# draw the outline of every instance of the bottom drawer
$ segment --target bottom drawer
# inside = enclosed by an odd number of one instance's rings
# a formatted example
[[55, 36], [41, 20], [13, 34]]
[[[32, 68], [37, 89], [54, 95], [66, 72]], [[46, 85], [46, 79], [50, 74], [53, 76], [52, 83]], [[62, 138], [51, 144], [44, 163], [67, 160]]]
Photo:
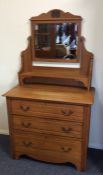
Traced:
[[81, 157], [81, 155], [82, 147], [81, 149], [82, 143], [80, 141], [76, 140], [69, 139], [65, 139], [62, 137], [60, 137], [49, 135], [38, 134], [30, 135], [17, 134], [13, 136], [14, 138], [14, 148], [16, 152], [21, 152], [23, 154], [31, 154], [37, 157], [37, 155], [40, 156], [40, 151], [44, 156], [48, 156], [46, 155], [49, 151], [49, 157], [51, 153], [51, 157], [54, 156], [54, 158], [58, 157], [57, 155], [63, 156], [61, 157], [61, 161], [63, 159], [68, 160], [68, 158], [76, 158]]

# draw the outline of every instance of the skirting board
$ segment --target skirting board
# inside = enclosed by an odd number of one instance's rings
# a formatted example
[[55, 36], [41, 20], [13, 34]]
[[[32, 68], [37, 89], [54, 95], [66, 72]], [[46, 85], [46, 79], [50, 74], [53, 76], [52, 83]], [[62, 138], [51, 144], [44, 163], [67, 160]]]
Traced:
[[[90, 143], [89, 142], [89, 146], [87, 147], [97, 149], [102, 149], [103, 151], [103, 144]], [[7, 130], [0, 130], [0, 134], [7, 135], [9, 135], [9, 131]]]
[[103, 150], [103, 144], [93, 143], [89, 143], [88, 147], [91, 148]]
[[9, 131], [7, 130], [1, 130], [0, 128], [0, 134], [7, 135], [9, 135]]

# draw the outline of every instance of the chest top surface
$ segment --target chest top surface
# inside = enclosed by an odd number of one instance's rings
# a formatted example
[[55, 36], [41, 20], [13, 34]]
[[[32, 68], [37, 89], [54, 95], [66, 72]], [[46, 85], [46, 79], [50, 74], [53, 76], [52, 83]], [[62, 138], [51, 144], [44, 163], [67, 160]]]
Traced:
[[67, 103], [84, 104], [89, 104], [89, 105], [93, 104], [94, 90], [94, 88], [91, 88], [90, 91], [88, 91], [85, 89], [81, 88], [77, 88], [64, 86], [46, 85], [35, 84], [34, 86], [29, 86], [29, 88], [26, 86], [17, 86], [12, 89], [6, 93], [5, 92], [4, 96], [14, 98], [21, 98], [30, 100], [45, 101], [52, 102]]

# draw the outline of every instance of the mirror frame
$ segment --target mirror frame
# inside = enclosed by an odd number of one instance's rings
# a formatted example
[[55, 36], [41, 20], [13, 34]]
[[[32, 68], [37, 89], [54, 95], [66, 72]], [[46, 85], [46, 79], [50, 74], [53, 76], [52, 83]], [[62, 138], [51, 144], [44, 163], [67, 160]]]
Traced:
[[[58, 66], [59, 63], [58, 63], [56, 59], [52, 61], [58, 64], [54, 64], [57, 66], [55, 67], [50, 67], [37, 65], [33, 66], [33, 60], [36, 64], [36, 58], [40, 64], [41, 63], [43, 62], [43, 59], [39, 61], [35, 56], [33, 58], [33, 38], [34, 40], [33, 33], [28, 39], [28, 46], [25, 50], [21, 52], [21, 69], [18, 74], [19, 76], [19, 81], [20, 85], [25, 85], [29, 84], [31, 86], [30, 84], [34, 85], [36, 83], [58, 85], [64, 85], [69, 86], [87, 88], [89, 91], [91, 84], [92, 73], [93, 61], [93, 54], [87, 50], [86, 50], [84, 42], [85, 42], [85, 38], [81, 36], [81, 22], [82, 18], [80, 16], [76, 16], [69, 13], [64, 13], [63, 11], [59, 10], [52, 10], [47, 13], [42, 14], [36, 17], [32, 17], [31, 20], [31, 26], [38, 22], [39, 20], [39, 23], [47, 22], [52, 23], [57, 23], [57, 21], [62, 22], [66, 21], [70, 21], [78, 24], [79, 28], [79, 36], [78, 34], [79, 39], [78, 54], [79, 58], [80, 66], [79, 68], [59, 67]], [[63, 59], [59, 61], [63, 64]], [[68, 59], [68, 64], [71, 63]], [[74, 61], [78, 63], [76, 60]], [[72, 62], [74, 65], [73, 61]]]
[[[74, 15], [68, 12], [64, 12], [64, 11], [57, 9], [56, 9], [49, 11], [50, 12], [40, 14], [39, 16], [35, 16], [30, 19], [31, 21], [31, 31], [32, 47], [32, 61], [49, 62], [65, 62], [63, 63], [68, 62], [66, 63], [70, 62], [73, 63], [77, 62], [81, 62], [81, 57], [80, 46], [81, 30], [81, 23], [82, 19], [81, 16]], [[34, 25], [39, 24], [45, 23], [50, 24], [54, 24], [65, 23], [63, 22], [70, 23], [76, 23], [78, 27], [78, 38], [77, 53], [77, 57], [79, 58], [75, 59], [67, 59], [59, 58], [61, 59], [57, 58], [58, 59], [54, 58], [40, 58], [36, 57], [35, 52], [35, 34]]]

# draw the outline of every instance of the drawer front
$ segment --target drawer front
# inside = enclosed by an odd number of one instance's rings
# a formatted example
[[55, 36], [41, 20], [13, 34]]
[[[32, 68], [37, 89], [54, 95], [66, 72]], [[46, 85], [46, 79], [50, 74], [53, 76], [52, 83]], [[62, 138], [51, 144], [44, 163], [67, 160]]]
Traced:
[[82, 138], [82, 127], [81, 123], [69, 122], [55, 120], [45, 119], [30, 117], [28, 117], [30, 119], [25, 118], [27, 117], [20, 116], [14, 116], [13, 114], [13, 128], [17, 130], [20, 130], [30, 132], [31, 132], [48, 133], [58, 135], [71, 137], [78, 138]]
[[31, 101], [19, 100], [12, 100], [11, 103], [11, 112], [12, 114], [30, 116], [35, 116], [49, 118], [52, 116], [52, 118], [56, 119], [67, 120], [78, 121], [83, 122], [83, 106], [67, 105], [63, 104], [47, 103]]
[[80, 141], [76, 141], [62, 138], [63, 137], [58, 137], [50, 135], [37, 134], [31, 135], [28, 134], [24, 135], [22, 133], [14, 135], [14, 140], [13, 138], [14, 144], [14, 148], [16, 152], [22, 152], [29, 153], [29, 152], [33, 153], [35, 151], [33, 150], [38, 150], [51, 151], [55, 153], [56, 155], [56, 152], [64, 154], [66, 156], [70, 156], [79, 157], [81, 155], [82, 143]]

